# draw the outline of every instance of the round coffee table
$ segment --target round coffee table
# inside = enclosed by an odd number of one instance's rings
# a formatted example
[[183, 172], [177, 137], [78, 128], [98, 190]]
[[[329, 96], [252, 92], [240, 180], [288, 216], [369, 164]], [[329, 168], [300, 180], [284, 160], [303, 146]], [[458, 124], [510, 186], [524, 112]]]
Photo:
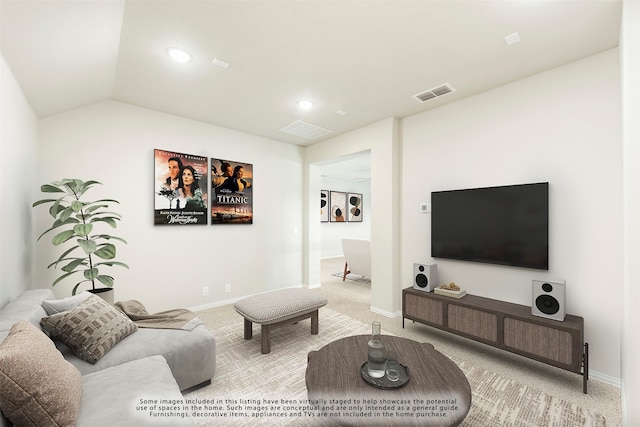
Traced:
[[386, 425], [457, 426], [466, 416], [471, 406], [471, 391], [469, 383], [460, 368], [447, 357], [434, 349], [433, 345], [399, 337], [385, 336], [381, 337], [387, 349], [397, 351], [399, 362], [408, 368], [409, 380], [403, 387], [392, 389], [381, 389], [368, 384], [361, 376], [360, 367], [367, 359], [367, 345], [370, 335], [360, 335], [345, 338], [335, 341], [318, 350], [309, 353], [306, 374], [306, 383], [310, 404], [316, 407], [317, 417], [330, 418], [342, 425]]

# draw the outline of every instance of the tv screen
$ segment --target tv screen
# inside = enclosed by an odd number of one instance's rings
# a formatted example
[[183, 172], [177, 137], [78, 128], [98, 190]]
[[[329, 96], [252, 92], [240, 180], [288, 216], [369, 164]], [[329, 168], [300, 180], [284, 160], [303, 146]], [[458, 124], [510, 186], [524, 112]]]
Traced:
[[548, 183], [534, 183], [517, 185], [431, 192], [432, 211], [431, 218], [431, 257], [515, 266], [544, 270], [548, 270]]

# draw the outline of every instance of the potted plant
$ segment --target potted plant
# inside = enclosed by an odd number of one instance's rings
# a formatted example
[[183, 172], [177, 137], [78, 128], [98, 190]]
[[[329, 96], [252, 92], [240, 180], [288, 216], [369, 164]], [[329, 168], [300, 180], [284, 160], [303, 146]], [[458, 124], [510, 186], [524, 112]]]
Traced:
[[[40, 186], [42, 192], [62, 194], [59, 198], [42, 199], [33, 203], [33, 207], [44, 204], [50, 204], [49, 213], [54, 220], [52, 226], [39, 236], [38, 240], [51, 231], [57, 231], [51, 241], [55, 247], [71, 241], [71, 246], [65, 249], [58, 259], [51, 263], [47, 268], [58, 267], [64, 272], [51, 284], [54, 286], [63, 280], [77, 273], [82, 273], [82, 277], [72, 289], [72, 295], [76, 294], [79, 286], [84, 283], [92, 283], [89, 291], [95, 293], [113, 303], [113, 289], [114, 280], [112, 276], [100, 273], [103, 267], [119, 266], [129, 268], [125, 263], [115, 261], [116, 251], [115, 240], [127, 244], [124, 239], [108, 234], [99, 233], [95, 230], [106, 224], [115, 229], [122, 215], [109, 210], [110, 204], [119, 202], [112, 199], [101, 199], [93, 201], [84, 200], [85, 193], [93, 186], [101, 183], [92, 180], [84, 182], [78, 179], [64, 179]], [[96, 280], [106, 287], [96, 288]], [[108, 292], [109, 296], [102, 294]]]

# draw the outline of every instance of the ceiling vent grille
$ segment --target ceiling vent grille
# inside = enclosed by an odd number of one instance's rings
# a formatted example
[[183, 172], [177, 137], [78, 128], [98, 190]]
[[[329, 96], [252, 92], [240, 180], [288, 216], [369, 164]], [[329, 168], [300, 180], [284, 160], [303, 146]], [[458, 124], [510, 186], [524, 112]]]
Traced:
[[303, 121], [298, 120], [285, 126], [278, 131], [307, 139], [312, 140], [332, 132], [332, 130], [326, 129]]
[[456, 90], [450, 83], [446, 83], [415, 95], [412, 97], [419, 102], [423, 103], [441, 96], [451, 93], [455, 92]]

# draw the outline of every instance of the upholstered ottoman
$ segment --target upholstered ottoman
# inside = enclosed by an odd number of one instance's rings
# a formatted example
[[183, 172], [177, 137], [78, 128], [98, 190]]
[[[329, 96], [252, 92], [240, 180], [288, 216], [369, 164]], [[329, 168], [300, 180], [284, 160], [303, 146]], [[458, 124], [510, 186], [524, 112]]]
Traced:
[[287, 324], [291, 324], [306, 319], [311, 318], [311, 335], [318, 334], [318, 310], [327, 304], [328, 300], [322, 295], [316, 292], [299, 288], [292, 288], [264, 293], [245, 298], [235, 303], [234, 307], [237, 312], [244, 317], [244, 340], [252, 339], [253, 322], [261, 325], [261, 350], [262, 354], [270, 353], [270, 332], [272, 327]]

